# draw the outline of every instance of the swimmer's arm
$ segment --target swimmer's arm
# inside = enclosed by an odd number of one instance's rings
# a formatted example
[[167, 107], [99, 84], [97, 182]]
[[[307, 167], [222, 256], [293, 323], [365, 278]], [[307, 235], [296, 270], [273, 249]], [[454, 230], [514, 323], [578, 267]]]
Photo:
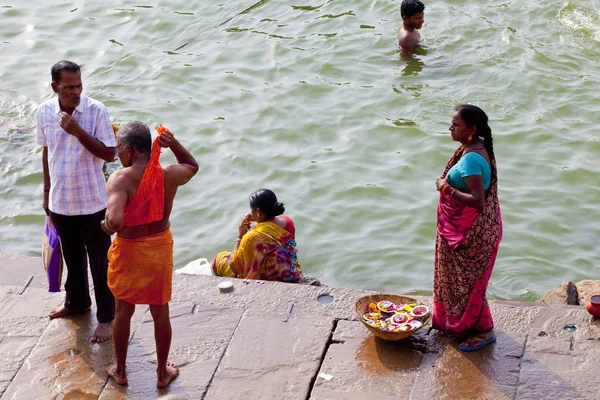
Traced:
[[124, 212], [128, 199], [128, 195], [125, 184], [128, 183], [119, 171], [112, 174], [107, 182], [108, 202], [105, 218], [101, 223], [102, 228], [107, 234], [111, 235], [121, 230], [123, 226]]

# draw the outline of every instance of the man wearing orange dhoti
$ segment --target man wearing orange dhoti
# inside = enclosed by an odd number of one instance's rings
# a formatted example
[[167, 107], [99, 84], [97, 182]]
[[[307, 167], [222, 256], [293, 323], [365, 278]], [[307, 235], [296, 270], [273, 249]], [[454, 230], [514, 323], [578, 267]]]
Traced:
[[[118, 384], [127, 385], [126, 366], [127, 349], [130, 333], [130, 322], [135, 310], [135, 304], [149, 304], [154, 323], [157, 358], [157, 387], [164, 388], [179, 374], [177, 367], [167, 362], [172, 333], [169, 317], [173, 263], [173, 239], [170, 229], [169, 218], [177, 188], [186, 183], [197, 173], [198, 165], [193, 156], [177, 141], [169, 130], [161, 126], [157, 127], [159, 135], [153, 144], [148, 126], [136, 120], [123, 125], [117, 132], [117, 148], [119, 159], [125, 168], [112, 174], [107, 183], [108, 195], [108, 205], [105, 218], [101, 224], [104, 231], [110, 235], [117, 233], [108, 254], [108, 285], [116, 299], [116, 312], [113, 328], [113, 339], [116, 358], [116, 364], [108, 368], [107, 372]], [[159, 161], [161, 147], [171, 149], [179, 163], [162, 168]]]

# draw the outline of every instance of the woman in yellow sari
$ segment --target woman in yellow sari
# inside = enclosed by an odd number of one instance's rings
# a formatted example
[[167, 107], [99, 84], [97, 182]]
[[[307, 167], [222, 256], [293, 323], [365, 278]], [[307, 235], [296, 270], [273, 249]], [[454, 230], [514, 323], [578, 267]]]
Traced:
[[[282, 215], [285, 210], [284, 205], [278, 201], [275, 193], [268, 189], [262, 189], [252, 193], [249, 199], [251, 212], [243, 218], [238, 228], [238, 237], [234, 243], [233, 252], [222, 252], [217, 255], [212, 264], [213, 270], [217, 276], [289, 282], [298, 282], [303, 275], [297, 256], [294, 223], [290, 218]], [[250, 228], [252, 222], [258, 223], [254, 228]]]

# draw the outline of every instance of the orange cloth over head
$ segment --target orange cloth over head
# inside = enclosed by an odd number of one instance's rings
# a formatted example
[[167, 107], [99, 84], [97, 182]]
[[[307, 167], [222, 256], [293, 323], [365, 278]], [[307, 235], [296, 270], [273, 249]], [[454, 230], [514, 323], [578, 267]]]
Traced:
[[159, 160], [161, 149], [158, 143], [158, 139], [163, 132], [168, 129], [161, 125], [155, 127], [158, 133], [157, 137], [153, 143], [150, 157], [141, 180], [134, 196], [125, 207], [123, 220], [125, 226], [133, 226], [147, 224], [153, 222], [162, 220], [164, 216], [164, 172], [160, 164]]

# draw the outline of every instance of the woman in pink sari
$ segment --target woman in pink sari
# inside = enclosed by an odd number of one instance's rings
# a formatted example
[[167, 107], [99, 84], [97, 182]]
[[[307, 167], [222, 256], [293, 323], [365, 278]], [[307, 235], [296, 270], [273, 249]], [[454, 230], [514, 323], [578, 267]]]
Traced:
[[467, 339], [458, 347], [462, 350], [469, 351], [477, 350], [497, 340], [493, 330], [493, 321], [486, 297], [486, 291], [502, 235], [502, 224], [498, 196], [496, 167], [491, 130], [488, 125], [488, 118], [484, 111], [474, 105], [458, 105], [452, 115], [452, 123], [449, 129], [453, 140], [462, 143], [448, 162], [442, 175], [436, 182], [440, 197], [437, 214], [437, 232], [434, 270], [433, 327], [443, 332], [459, 336], [468, 335]]

